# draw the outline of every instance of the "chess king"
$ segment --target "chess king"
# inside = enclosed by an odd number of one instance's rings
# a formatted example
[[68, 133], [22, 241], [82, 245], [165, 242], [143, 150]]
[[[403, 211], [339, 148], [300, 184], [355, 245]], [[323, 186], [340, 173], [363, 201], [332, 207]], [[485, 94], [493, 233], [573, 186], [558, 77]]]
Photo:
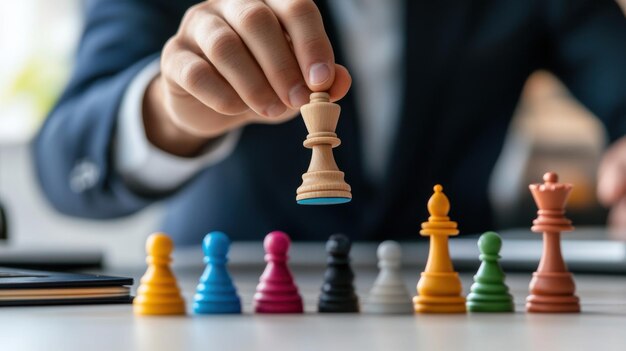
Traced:
[[417, 285], [418, 296], [413, 299], [415, 313], [466, 313], [465, 297], [461, 296], [462, 286], [458, 274], [454, 270], [448, 249], [448, 237], [459, 233], [456, 222], [450, 220], [448, 216], [450, 205], [441, 185], [435, 185], [433, 194], [428, 202], [428, 209], [430, 216], [427, 222], [422, 223], [422, 229], [419, 233], [423, 236], [430, 236], [430, 246], [428, 259], [425, 271], [421, 273], [421, 277]]
[[301, 113], [309, 133], [303, 144], [306, 148], [312, 149], [312, 155], [310, 164], [306, 173], [302, 175], [303, 183], [297, 190], [297, 203], [304, 205], [328, 205], [345, 203], [351, 201], [351, 187], [344, 181], [344, 173], [340, 171], [335, 161], [332, 149], [340, 145], [340, 140], [335, 132], [341, 110], [339, 105], [330, 102], [329, 94], [324, 92], [317, 92], [310, 95], [310, 103], [301, 107]]
[[579, 298], [575, 294], [575, 283], [572, 275], [568, 270], [561, 253], [560, 240], [560, 233], [574, 230], [571, 221], [565, 217], [565, 205], [572, 188], [571, 184], [558, 183], [558, 177], [556, 173], [549, 172], [543, 176], [544, 184], [531, 184], [529, 187], [538, 208], [538, 218], [533, 221], [532, 232], [543, 233], [543, 240], [544, 244], [542, 256], [537, 271], [533, 273], [533, 277], [530, 283], [530, 294], [527, 298], [526, 308], [528, 312], [580, 312]]

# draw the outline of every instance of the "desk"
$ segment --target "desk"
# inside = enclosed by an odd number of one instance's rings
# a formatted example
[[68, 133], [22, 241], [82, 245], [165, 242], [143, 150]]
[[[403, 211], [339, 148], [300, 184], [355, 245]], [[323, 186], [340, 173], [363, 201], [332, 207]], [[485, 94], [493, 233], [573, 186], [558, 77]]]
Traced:
[[[251, 315], [252, 295], [262, 267], [232, 269], [233, 275], [244, 303], [245, 314], [225, 316], [134, 317], [130, 305], [107, 305], [93, 306], [0, 308], [0, 349], [5, 350], [107, 350], [261, 350], [390, 350], [481, 350], [569, 350], [626, 350], [626, 276], [577, 276], [578, 293], [582, 300], [583, 313], [571, 315], [544, 315], [523, 313], [523, 306], [530, 274], [511, 274], [506, 278], [516, 299], [516, 314], [427, 315], [379, 316], [361, 314], [345, 315], [322, 315], [313, 312], [324, 268], [295, 269], [295, 276], [305, 300], [307, 315]], [[188, 269], [177, 274], [189, 306], [200, 271]], [[361, 298], [365, 296], [375, 277], [375, 270], [357, 268], [357, 288]], [[414, 290], [419, 271], [405, 271], [408, 286]], [[468, 289], [471, 282], [471, 275], [462, 275], [464, 290]]]

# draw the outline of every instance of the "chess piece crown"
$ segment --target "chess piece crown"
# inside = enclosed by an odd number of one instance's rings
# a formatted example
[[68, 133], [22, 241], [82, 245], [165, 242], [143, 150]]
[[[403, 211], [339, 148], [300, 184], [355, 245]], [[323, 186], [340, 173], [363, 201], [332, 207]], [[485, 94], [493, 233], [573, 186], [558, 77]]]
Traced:
[[538, 218], [533, 221], [532, 231], [541, 233], [544, 232], [563, 232], [575, 230], [570, 219], [565, 218], [565, 205], [573, 186], [570, 184], [558, 183], [558, 174], [549, 172], [543, 175], [544, 184], [530, 184], [529, 188], [538, 208]]

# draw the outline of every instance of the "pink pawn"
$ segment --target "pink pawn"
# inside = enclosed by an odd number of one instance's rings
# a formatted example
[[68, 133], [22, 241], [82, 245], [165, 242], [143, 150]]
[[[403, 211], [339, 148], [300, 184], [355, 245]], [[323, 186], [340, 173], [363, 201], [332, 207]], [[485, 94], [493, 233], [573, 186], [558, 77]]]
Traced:
[[303, 313], [303, 302], [287, 265], [287, 253], [290, 243], [290, 238], [286, 233], [279, 231], [273, 231], [266, 236], [264, 242], [264, 248], [266, 253], [265, 258], [267, 265], [261, 277], [254, 296], [254, 307], [256, 313]]

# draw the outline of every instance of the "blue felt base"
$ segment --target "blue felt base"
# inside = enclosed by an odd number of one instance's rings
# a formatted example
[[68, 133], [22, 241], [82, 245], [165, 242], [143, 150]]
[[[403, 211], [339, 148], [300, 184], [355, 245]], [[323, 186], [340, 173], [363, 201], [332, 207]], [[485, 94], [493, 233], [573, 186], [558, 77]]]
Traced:
[[322, 198], [312, 198], [304, 199], [297, 201], [298, 204], [305, 205], [325, 205], [340, 204], [347, 203], [351, 201], [351, 198], [335, 197], [326, 197]]

